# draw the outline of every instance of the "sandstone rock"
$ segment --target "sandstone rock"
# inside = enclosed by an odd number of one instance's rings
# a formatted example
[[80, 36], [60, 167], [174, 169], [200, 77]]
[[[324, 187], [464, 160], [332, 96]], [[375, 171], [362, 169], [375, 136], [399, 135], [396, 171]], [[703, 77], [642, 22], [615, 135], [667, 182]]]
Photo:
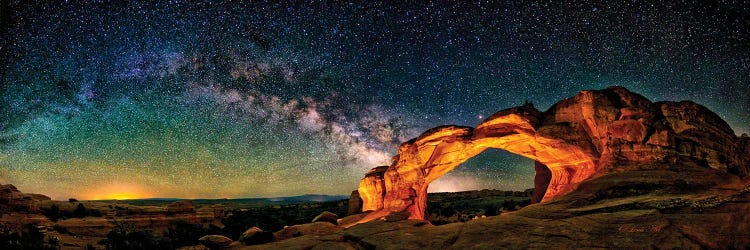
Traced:
[[211, 249], [203, 245], [198, 244], [200, 245], [190, 246], [184, 246], [176, 249], [181, 250], [207, 250]]
[[167, 214], [184, 214], [195, 213], [195, 208], [192, 200], [180, 200], [167, 205]]
[[384, 173], [390, 166], [380, 166], [370, 170], [360, 182], [358, 190], [359, 196], [362, 200], [362, 211], [370, 211], [379, 209], [383, 207], [383, 197], [385, 193]]
[[358, 249], [348, 243], [342, 242], [338, 242], [324, 241], [326, 242], [321, 242], [321, 243], [314, 246], [311, 250], [354, 250]]
[[[573, 192], [583, 181], [616, 172], [690, 167], [685, 170], [708, 168], [742, 177], [747, 176], [750, 165], [750, 151], [747, 138], [738, 138], [727, 124], [720, 117], [704, 107], [689, 101], [677, 102], [653, 102], [622, 87], [613, 87], [603, 90], [582, 91], [575, 96], [557, 103], [544, 113], [529, 105], [499, 111], [475, 127], [442, 126], [431, 129], [416, 138], [402, 144], [390, 167], [381, 166], [368, 172], [360, 183], [359, 194], [362, 199], [362, 211], [375, 210], [359, 222], [385, 217], [393, 211], [406, 211], [411, 219], [425, 219], [427, 189], [430, 183], [470, 158], [489, 148], [500, 148], [535, 160], [536, 172], [534, 201], [546, 201]], [[681, 164], [686, 161], [697, 164]]]
[[248, 229], [240, 236], [239, 241], [247, 245], [253, 245], [267, 243], [273, 241], [273, 233], [265, 231], [257, 227], [253, 227]]
[[[750, 238], [746, 235], [750, 227], [750, 214], [744, 212], [750, 210], [750, 186], [748, 181], [713, 168], [698, 168], [698, 164], [686, 161], [686, 166], [670, 170], [656, 167], [648, 170], [616, 172], [583, 181], [576, 189], [552, 202], [547, 202], [525, 207], [515, 212], [466, 222], [434, 226], [425, 221], [417, 220], [402, 220], [391, 222], [376, 220], [355, 225], [341, 232], [343, 239], [317, 240], [310, 238], [294, 242], [284, 241], [266, 245], [260, 245], [258, 249], [321, 249], [353, 246], [359, 249], [490, 249], [519, 248], [546, 249], [593, 248], [641, 248], [645, 245], [655, 248], [716, 249], [742, 248], [750, 244]], [[713, 183], [723, 183], [717, 188], [712, 188]]]
[[360, 213], [344, 217], [337, 220], [337, 224], [343, 227], [347, 227], [354, 224], [369, 214], [368, 212], [362, 212], [364, 213]]
[[338, 217], [336, 214], [326, 211], [324, 211], [313, 219], [312, 222], [327, 222], [331, 223], [335, 225], [339, 225], [337, 223]]
[[318, 237], [311, 235], [306, 235], [304, 236], [296, 237], [280, 241], [259, 245], [247, 246], [241, 249], [248, 249], [269, 250], [273, 249], [286, 250], [299, 250], [322, 249], [319, 246], [329, 241], [323, 241]]
[[399, 221], [406, 220], [409, 218], [410, 214], [407, 212], [391, 212], [390, 214], [386, 215], [383, 219], [384, 221], [389, 222], [394, 222]]
[[[347, 216], [338, 223], [348, 228], [338, 234], [344, 239], [326, 239], [304, 236], [258, 247], [262, 249], [317, 249], [354, 247], [360, 249], [502, 249], [636, 248], [739, 249], [750, 247], [750, 212], [750, 181], [748, 171], [750, 160], [750, 137], [738, 137], [719, 117], [700, 105], [690, 102], [652, 102], [623, 88], [615, 87], [597, 91], [584, 91], [572, 98], [559, 102], [543, 113], [528, 105], [498, 112], [474, 128], [455, 126], [443, 126], [431, 129], [414, 139], [402, 144], [390, 167], [372, 169], [360, 183], [359, 193], [363, 202], [362, 210], [374, 210], [355, 223], [349, 223], [357, 217]], [[425, 221], [408, 219], [423, 218], [427, 185], [467, 159], [490, 147], [500, 148], [535, 160], [536, 179], [532, 199], [541, 202], [516, 211], [466, 222], [434, 226]], [[506, 195], [523, 195], [512, 191]]]
[[352, 215], [363, 212], [362, 211], [362, 200], [359, 194], [359, 190], [353, 190], [351, 194], [348, 203], [348, 211], [347, 215]]
[[343, 230], [339, 227], [328, 222], [315, 222], [311, 223], [291, 226], [285, 228], [275, 233], [274, 234], [274, 240], [279, 241], [296, 237], [310, 235], [317, 236], [321, 236], [334, 234]]
[[198, 241], [203, 245], [211, 249], [220, 249], [229, 247], [233, 242], [233, 240], [225, 236], [221, 235], [208, 235], [201, 237]]
[[32, 213], [39, 212], [39, 205], [41, 201], [51, 200], [50, 197], [39, 194], [35, 194], [23, 193], [17, 189], [14, 185], [10, 184], [4, 185], [0, 184], [0, 212], [7, 212], [12, 211], [17, 212]]

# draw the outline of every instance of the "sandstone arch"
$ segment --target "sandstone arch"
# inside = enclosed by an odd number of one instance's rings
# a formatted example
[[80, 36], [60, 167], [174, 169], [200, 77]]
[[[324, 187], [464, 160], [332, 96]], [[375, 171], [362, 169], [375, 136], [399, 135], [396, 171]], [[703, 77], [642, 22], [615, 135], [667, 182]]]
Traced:
[[[497, 112], [474, 128], [450, 125], [433, 128], [416, 138], [402, 144], [391, 165], [374, 168], [361, 181], [358, 191], [363, 202], [361, 211], [375, 211], [364, 218], [362, 222], [385, 216], [392, 212], [406, 211], [411, 219], [425, 219], [426, 198], [428, 185], [463, 162], [489, 148], [499, 148], [535, 160], [536, 175], [534, 201], [546, 201], [574, 190], [580, 182], [610, 172], [647, 167], [649, 163], [674, 161], [676, 156], [700, 158], [708, 167], [746, 176], [748, 166], [743, 157], [736, 157], [745, 148], [735, 146], [743, 143], [725, 122], [704, 107], [691, 102], [665, 102], [653, 103], [645, 98], [620, 87], [614, 87], [603, 90], [593, 91], [583, 91], [574, 97], [559, 102], [542, 114], [530, 104]], [[696, 139], [708, 144], [708, 147], [694, 147]]]

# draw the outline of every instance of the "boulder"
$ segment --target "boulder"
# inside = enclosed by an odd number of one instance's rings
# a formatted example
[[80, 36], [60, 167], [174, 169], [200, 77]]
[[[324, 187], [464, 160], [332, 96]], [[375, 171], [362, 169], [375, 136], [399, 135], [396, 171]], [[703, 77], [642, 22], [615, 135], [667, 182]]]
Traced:
[[361, 213], [362, 209], [362, 200], [359, 194], [359, 190], [354, 190], [353, 192], [352, 190], [348, 203], [348, 211], [347, 215], [352, 215], [356, 214]]
[[220, 249], [229, 247], [233, 242], [233, 240], [225, 236], [221, 235], [207, 235], [202, 237], [197, 241], [203, 245], [211, 249]]
[[299, 225], [295, 225], [287, 227], [275, 233], [274, 234], [274, 240], [279, 241], [296, 237], [303, 236], [320, 236], [331, 235], [342, 231], [342, 228], [332, 224], [328, 222], [315, 222], [313, 223], [303, 224]]
[[313, 219], [312, 222], [327, 222], [331, 223], [335, 225], [339, 225], [337, 223], [338, 217], [336, 214], [326, 211], [324, 211]]
[[253, 245], [267, 243], [273, 241], [273, 232], [264, 231], [257, 227], [253, 227], [248, 229], [240, 236], [239, 241], [247, 245]]

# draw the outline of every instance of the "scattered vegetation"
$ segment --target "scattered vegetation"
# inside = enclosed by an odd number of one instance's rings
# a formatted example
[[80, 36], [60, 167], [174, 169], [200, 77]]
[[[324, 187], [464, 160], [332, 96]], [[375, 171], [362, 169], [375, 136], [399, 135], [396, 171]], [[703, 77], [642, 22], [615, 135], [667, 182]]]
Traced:
[[23, 225], [11, 223], [0, 224], [0, 249], [12, 250], [17, 249], [59, 249], [59, 239], [56, 237], [50, 237], [46, 242], [45, 239], [44, 234], [37, 224], [34, 223]]
[[324, 211], [328, 211], [336, 214], [342, 217], [346, 215], [348, 211], [348, 200], [326, 202], [279, 205], [274, 205], [248, 209], [235, 209], [225, 218], [221, 221], [225, 226], [222, 234], [233, 239], [238, 239], [241, 234], [249, 228], [255, 226], [267, 231], [277, 231], [282, 229], [286, 226], [309, 223], [318, 215]]
[[170, 223], [168, 230], [164, 234], [164, 238], [169, 238], [175, 248], [178, 248], [184, 246], [190, 246], [198, 244], [198, 239], [203, 236], [207, 235], [216, 234], [220, 234], [222, 233], [221, 229], [215, 226], [211, 225], [209, 227], [205, 227], [201, 225], [192, 224], [186, 221], [177, 221]]
[[42, 214], [46, 216], [55, 223], [60, 219], [77, 218], [83, 218], [88, 216], [95, 217], [102, 217], [102, 212], [97, 209], [87, 209], [83, 203], [79, 203], [75, 207], [75, 209], [62, 209], [56, 204], [46, 207], [41, 208]]
[[138, 229], [131, 224], [119, 222], [120, 221], [110, 221], [115, 227], [107, 234], [107, 238], [100, 241], [99, 244], [103, 245], [108, 249], [116, 250], [145, 249], [175, 249], [180, 247], [197, 245], [200, 237], [211, 234], [221, 234], [221, 229], [211, 226], [207, 228], [200, 225], [192, 224], [186, 221], [175, 221], [171, 223], [167, 231], [160, 235], [155, 234], [152, 230], [146, 229]]
[[531, 191], [520, 192], [489, 190], [482, 190], [480, 191], [472, 191], [453, 193], [439, 193], [429, 194], [427, 207], [428, 219], [435, 225], [440, 225], [450, 223], [468, 221], [478, 217], [487, 216], [495, 216], [508, 211], [514, 211], [530, 204], [530, 197]]
[[172, 242], [167, 239], [160, 237], [154, 237], [152, 230], [135, 230], [134, 227], [125, 225], [126, 224], [116, 224], [115, 228], [107, 234], [107, 238], [100, 241], [99, 244], [104, 245], [106, 249], [119, 250], [142, 249], [146, 250], [167, 249], [174, 249]]

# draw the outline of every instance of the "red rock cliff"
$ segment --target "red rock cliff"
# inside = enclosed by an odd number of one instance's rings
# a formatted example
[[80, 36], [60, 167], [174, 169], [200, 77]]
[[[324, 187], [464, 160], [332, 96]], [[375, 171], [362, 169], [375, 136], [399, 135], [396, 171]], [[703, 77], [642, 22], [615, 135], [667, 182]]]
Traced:
[[396, 211], [407, 211], [413, 219], [424, 219], [428, 185], [470, 158], [489, 148], [499, 148], [536, 160], [536, 170], [534, 202], [546, 201], [573, 191], [583, 181], [609, 173], [670, 166], [689, 158], [700, 166], [744, 177], [748, 174], [750, 147], [747, 137], [738, 138], [727, 124], [714, 113], [702, 106], [689, 101], [677, 102], [653, 102], [622, 87], [613, 87], [603, 90], [583, 91], [571, 98], [559, 102], [543, 113], [529, 105], [498, 111], [476, 127], [443, 126], [430, 129], [418, 137], [402, 144], [390, 167], [378, 167], [369, 172], [360, 183], [359, 192], [363, 202], [362, 211], [374, 210], [362, 222], [381, 217]]

